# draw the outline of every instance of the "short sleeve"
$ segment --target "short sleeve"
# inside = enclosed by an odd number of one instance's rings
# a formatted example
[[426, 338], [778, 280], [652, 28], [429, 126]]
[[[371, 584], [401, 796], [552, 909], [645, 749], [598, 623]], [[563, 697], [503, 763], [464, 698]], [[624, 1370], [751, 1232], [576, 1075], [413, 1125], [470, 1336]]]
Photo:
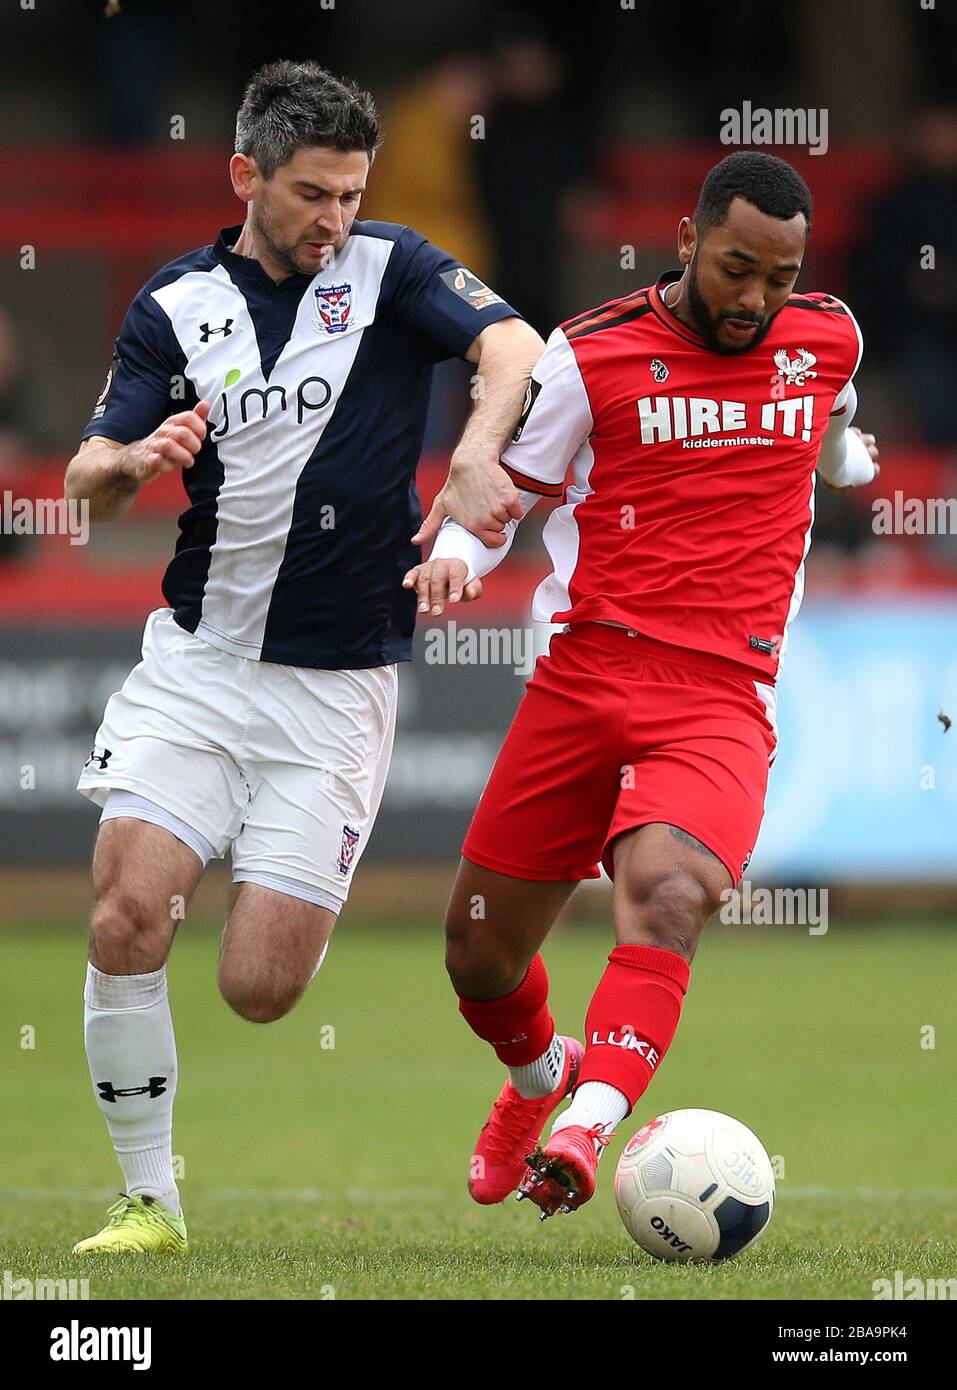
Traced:
[[593, 419], [589, 400], [575, 353], [561, 328], [556, 328], [549, 338], [544, 352], [532, 372], [523, 410], [512, 440], [502, 454], [501, 463], [518, 487], [547, 496], [561, 496], [567, 467], [592, 432]]
[[413, 252], [396, 290], [394, 310], [398, 318], [433, 345], [437, 360], [465, 356], [476, 336], [493, 323], [509, 317], [519, 317], [518, 312], [470, 271], [445, 252], [423, 239]]
[[186, 358], [179, 346], [168, 317], [146, 289], [139, 292], [130, 307], [115, 343], [111, 367], [102, 391], [82, 435], [84, 439], [98, 434], [124, 445], [146, 437], [176, 408], [184, 409], [183, 402], [172, 399], [174, 378], [185, 373]]
[[848, 316], [853, 329], [854, 341], [849, 348], [854, 360], [852, 370], [836, 396], [830, 414], [834, 416], [843, 414], [846, 409], [852, 381], [860, 365], [863, 353], [863, 338], [859, 325], [847, 305], [840, 301], [835, 301], [841, 304]]

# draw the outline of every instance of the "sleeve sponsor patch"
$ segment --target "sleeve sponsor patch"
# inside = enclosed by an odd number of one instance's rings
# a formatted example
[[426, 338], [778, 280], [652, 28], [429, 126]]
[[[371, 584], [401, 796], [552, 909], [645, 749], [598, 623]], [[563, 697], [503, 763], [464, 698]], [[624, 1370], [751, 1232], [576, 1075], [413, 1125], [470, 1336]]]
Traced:
[[98, 419], [105, 413], [106, 403], [113, 381], [113, 368], [112, 365], [108, 372], [102, 389], [97, 399], [92, 415], [92, 419]]
[[462, 300], [477, 311], [504, 302], [502, 298], [470, 271], [463, 267], [457, 267], [456, 269], [440, 272], [440, 280]]
[[536, 399], [542, 388], [542, 383], [530, 377], [524, 400], [522, 412], [512, 438], [512, 442], [519, 442]]

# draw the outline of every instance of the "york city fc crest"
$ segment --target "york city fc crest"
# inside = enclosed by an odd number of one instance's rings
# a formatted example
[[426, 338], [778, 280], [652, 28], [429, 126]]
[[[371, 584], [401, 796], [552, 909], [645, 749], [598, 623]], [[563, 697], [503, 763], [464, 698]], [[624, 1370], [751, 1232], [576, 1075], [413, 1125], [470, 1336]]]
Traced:
[[350, 283], [344, 282], [336, 285], [318, 286], [314, 291], [316, 302], [316, 323], [318, 328], [329, 333], [342, 333], [348, 328], [352, 305], [352, 287]]
[[340, 875], [347, 876], [352, 866], [361, 832], [344, 823], [341, 843], [337, 861], [337, 869]]

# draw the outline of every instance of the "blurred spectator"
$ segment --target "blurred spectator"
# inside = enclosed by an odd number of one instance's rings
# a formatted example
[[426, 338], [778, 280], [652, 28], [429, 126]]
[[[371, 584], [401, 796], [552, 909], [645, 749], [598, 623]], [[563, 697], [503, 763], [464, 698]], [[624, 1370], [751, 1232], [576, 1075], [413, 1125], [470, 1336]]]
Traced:
[[471, 137], [471, 120], [487, 110], [489, 87], [488, 61], [466, 52], [446, 55], [383, 104], [382, 118], [383, 140], [363, 203], [362, 215], [410, 225], [449, 252], [482, 279], [491, 279], [490, 248], [475, 186], [474, 141]]
[[[957, 419], [953, 403], [954, 382], [957, 378], [957, 109], [936, 106], [922, 110], [912, 124], [906, 144], [906, 165], [870, 211], [865, 239], [851, 257], [857, 281], [853, 301], [861, 318], [868, 356], [879, 357], [897, 367], [910, 397], [915, 432], [929, 445], [948, 448], [957, 446]], [[921, 267], [931, 247], [934, 268]]]
[[[14, 328], [4, 311], [0, 308], [0, 518], [3, 510], [3, 491], [12, 488], [16, 477], [21, 474], [26, 465], [25, 436], [28, 418], [24, 390], [20, 351]], [[0, 561], [24, 555], [26, 550], [21, 536], [4, 534], [0, 525]]]
[[188, 9], [183, 0], [139, 0], [134, 4], [122, 4], [102, 22], [98, 47], [98, 67], [95, 83], [98, 134], [105, 143], [121, 146], [134, 146], [169, 137], [171, 84], [184, 58], [194, 58], [187, 20]]
[[914, 50], [909, 65], [919, 86], [917, 99], [927, 104], [951, 102], [957, 89], [957, 9], [952, 5], [936, 4], [931, 0], [923, 0], [918, 5], [904, 7], [904, 15], [909, 24], [909, 37]]
[[24, 445], [22, 436], [27, 427], [28, 415], [25, 400], [20, 350], [14, 327], [4, 310], [0, 307], [0, 476], [22, 466]]
[[571, 103], [566, 59], [532, 16], [513, 15], [506, 18], [493, 38], [494, 92], [484, 140], [477, 142], [481, 181], [486, 201], [486, 214], [495, 249], [495, 286], [546, 338], [563, 315], [561, 295], [561, 250], [574, 231], [564, 224], [570, 194], [587, 169], [587, 146], [582, 116]]
[[[489, 240], [480, 210], [475, 173], [475, 141], [471, 138], [473, 117], [481, 116], [487, 106], [489, 74], [487, 59], [464, 52], [454, 52], [441, 57], [382, 105], [383, 142], [364, 198], [361, 216], [406, 224], [416, 229], [486, 282], [492, 279]], [[433, 375], [433, 388], [425, 439], [425, 450], [449, 450], [454, 444], [470, 408], [469, 383], [471, 369], [455, 359], [438, 365]]]

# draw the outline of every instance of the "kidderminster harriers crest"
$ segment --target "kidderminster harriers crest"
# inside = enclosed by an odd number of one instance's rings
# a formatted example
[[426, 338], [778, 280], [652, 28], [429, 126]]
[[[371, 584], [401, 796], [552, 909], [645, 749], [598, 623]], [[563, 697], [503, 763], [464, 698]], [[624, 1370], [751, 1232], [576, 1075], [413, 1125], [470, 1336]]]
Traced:
[[317, 327], [329, 333], [342, 333], [348, 328], [352, 305], [352, 287], [349, 281], [334, 285], [320, 286], [315, 288]]
[[816, 371], [810, 370], [817, 362], [816, 356], [806, 349], [800, 347], [792, 360], [785, 349], [781, 349], [776, 352], [773, 359], [778, 371], [784, 378], [785, 386], [793, 386], [803, 387], [808, 377], [816, 377]]

